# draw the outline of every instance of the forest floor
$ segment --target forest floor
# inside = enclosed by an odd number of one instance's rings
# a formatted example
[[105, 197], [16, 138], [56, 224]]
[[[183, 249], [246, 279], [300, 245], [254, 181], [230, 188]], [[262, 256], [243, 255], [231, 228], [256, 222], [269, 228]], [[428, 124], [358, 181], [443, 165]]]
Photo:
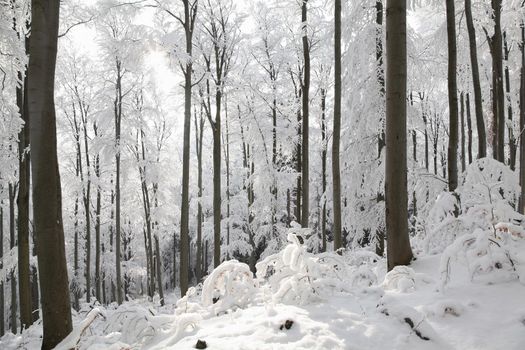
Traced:
[[[76, 346], [80, 349], [184, 349], [203, 348], [205, 342], [208, 349], [401, 349], [405, 350], [446, 349], [487, 349], [523, 350], [525, 342], [525, 284], [518, 279], [490, 283], [470, 280], [467, 267], [460, 264], [455, 268], [453, 277], [444, 289], [440, 284], [440, 255], [419, 256], [411, 266], [414, 278], [397, 284], [383, 282], [331, 295], [318, 295], [306, 303], [301, 302], [293, 304], [271, 301], [263, 295], [269, 293], [262, 288], [254, 292], [259, 295], [243, 308], [232, 309], [216, 314], [205, 312], [203, 307], [189, 302], [175, 306], [174, 294], [168, 296], [166, 306], [160, 307], [145, 299], [128, 302], [119, 307], [98, 308], [91, 310], [90, 304], [85, 304], [83, 310], [75, 315], [75, 331], [59, 348], [68, 349]], [[0, 342], [0, 349], [38, 349], [42, 326], [37, 323], [22, 335], [7, 334]], [[385, 280], [385, 260], [374, 262], [373, 270], [379, 281]]]

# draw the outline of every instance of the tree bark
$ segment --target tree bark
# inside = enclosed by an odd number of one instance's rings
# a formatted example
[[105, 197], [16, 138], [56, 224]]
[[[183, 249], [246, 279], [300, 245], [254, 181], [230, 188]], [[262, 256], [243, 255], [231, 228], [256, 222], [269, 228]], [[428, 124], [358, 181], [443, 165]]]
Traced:
[[408, 230], [407, 166], [406, 103], [407, 68], [406, 33], [406, 1], [400, 0], [387, 0], [386, 21], [387, 38], [386, 43], [386, 151], [385, 185], [386, 205], [387, 259], [389, 271], [398, 265], [406, 265], [410, 263], [413, 256], [410, 245]]
[[304, 61], [304, 80], [302, 86], [302, 195], [303, 199], [301, 217], [301, 226], [306, 229], [309, 225], [309, 100], [310, 78], [310, 46], [308, 40], [307, 0], [302, 0], [301, 12], [302, 26], [302, 42]]
[[[19, 134], [19, 187], [17, 200], [18, 214], [18, 271], [20, 306], [20, 314], [21, 328], [26, 329], [33, 323], [32, 310], [30, 270], [29, 228], [29, 195], [30, 179], [29, 136], [29, 123], [27, 103], [27, 71], [23, 81], [23, 90], [17, 87], [17, 102], [24, 125]], [[28, 40], [26, 37], [26, 52], [28, 49]], [[21, 72], [19, 76], [21, 79]]]
[[449, 191], [452, 192], [457, 188], [458, 182], [457, 156], [458, 140], [458, 109], [457, 86], [457, 78], [456, 74], [457, 68], [456, 28], [455, 27], [455, 11], [454, 0], [446, 0], [447, 26], [448, 50], [448, 88], [449, 110], [449, 131], [448, 154], [448, 160], [447, 164], [448, 170], [448, 175]]
[[323, 87], [321, 90], [321, 123], [322, 145], [321, 157], [322, 159], [322, 189], [323, 199], [321, 211], [321, 225], [322, 247], [322, 252], [326, 252], [327, 248], [326, 223], [326, 212], [327, 214], [326, 201], [327, 175], [326, 176], [327, 160], [327, 141], [326, 118], [326, 91]]
[[121, 133], [122, 103], [123, 94], [122, 93], [121, 81], [122, 77], [120, 60], [117, 58], [115, 63], [117, 72], [116, 81], [116, 86], [114, 106], [115, 118], [115, 145], [116, 149], [115, 160], [116, 167], [115, 180], [115, 251], [116, 277], [116, 298], [119, 305], [123, 303], [122, 286], [121, 261], [121, 222], [120, 189], [120, 151], [121, 147], [120, 143]]
[[71, 310], [69, 292], [62, 217], [61, 191], [57, 157], [56, 120], [54, 102], [54, 84], [59, 18], [59, 0], [32, 0], [32, 39], [30, 43], [28, 73], [28, 97], [29, 117], [31, 121], [30, 136], [32, 151], [31, 162], [32, 168], [33, 204], [34, 224], [38, 242], [37, 251], [42, 307], [43, 329], [43, 338], [42, 349], [51, 349], [69, 334], [72, 329]]
[[202, 198], [203, 193], [202, 170], [202, 156], [203, 134], [205, 121], [202, 114], [203, 112], [203, 108], [201, 104], [199, 119], [199, 123], [197, 120], [197, 116], [195, 113], [195, 136], [198, 172], [197, 184], [198, 186], [198, 197], [197, 220], [197, 242], [196, 265], [196, 273], [197, 283], [201, 282], [202, 274], [202, 258], [203, 254], [202, 249], [202, 227], [203, 221]]
[[468, 164], [471, 164], [473, 159], [472, 156], [472, 123], [471, 114], [470, 99], [470, 95], [468, 92], [466, 95], [466, 107], [467, 127], [468, 143], [467, 141], [468, 148], [467, 146], [468, 152]]
[[464, 172], [466, 168], [466, 156], [465, 123], [465, 107], [464, 94], [465, 93], [461, 92], [460, 97], [460, 114], [461, 120], [460, 118], [461, 132], [461, 171]]
[[[0, 282], [0, 338], [5, 334], [5, 322], [4, 317], [5, 311], [4, 306], [5, 308], [4, 291], [4, 284], [3, 279]], [[3, 267], [3, 259], [4, 249], [3, 245], [4, 237], [4, 228], [3, 201], [0, 204], [0, 269], [4, 268]]]
[[515, 170], [516, 161], [517, 145], [516, 140], [514, 135], [513, 124], [513, 113], [511, 99], [510, 82], [510, 78], [508, 62], [509, 58], [509, 50], [506, 37], [506, 32], [503, 32], [504, 59], [506, 63], [504, 70], [505, 82], [505, 89], [507, 104], [508, 125], [509, 145], [509, 165], [511, 170]]
[[475, 28], [473, 22], [471, 6], [471, 0], [465, 0], [465, 11], [469, 41], [470, 52], [471, 68], [473, 83], [474, 96], [476, 120], [478, 139], [478, 159], [486, 157], [487, 151], [485, 124], [483, 115], [482, 100], [477, 53], [477, 48]]
[[[383, 60], [383, 0], [377, 0], [376, 5], [376, 54], [377, 74], [377, 78], [379, 86], [380, 99], [379, 110], [380, 115], [379, 122], [380, 132], [377, 139], [378, 153], [378, 159], [381, 165], [382, 161], [381, 158], [383, 150], [385, 146], [385, 115], [384, 111], [385, 101], [385, 76]], [[385, 232], [383, 226], [379, 225], [375, 232], [376, 240], [375, 250], [377, 255], [382, 256], [384, 255], [384, 248]], [[379, 203], [384, 202], [384, 188], [379, 187], [376, 202]]]
[[334, 69], [334, 77], [335, 81], [334, 88], [334, 118], [332, 142], [332, 171], [333, 193], [333, 206], [334, 224], [333, 229], [334, 233], [334, 250], [339, 250], [342, 246], [341, 217], [341, 191], [340, 168], [340, 142], [341, 120], [341, 86], [342, 82], [341, 61], [341, 0], [335, 0], [334, 17], [335, 15], [334, 52], [335, 56]]
[[[525, 128], [525, 20], [522, 18], [521, 25], [521, 54], [520, 95], [520, 131], [522, 132]], [[519, 212], [524, 215], [525, 211], [525, 138], [521, 133], [520, 140], [520, 171], [519, 175], [520, 179], [521, 194], [520, 201]]]
[[[17, 188], [18, 186], [9, 183], [8, 187], [9, 201], [9, 216], [10, 222], [9, 226], [10, 232], [10, 249], [13, 250], [17, 244], [16, 240], [15, 229], [16, 224], [15, 219], [15, 203]], [[11, 286], [10, 318], [11, 332], [16, 335], [17, 331], [17, 282], [15, 273], [11, 270], [9, 278]]]

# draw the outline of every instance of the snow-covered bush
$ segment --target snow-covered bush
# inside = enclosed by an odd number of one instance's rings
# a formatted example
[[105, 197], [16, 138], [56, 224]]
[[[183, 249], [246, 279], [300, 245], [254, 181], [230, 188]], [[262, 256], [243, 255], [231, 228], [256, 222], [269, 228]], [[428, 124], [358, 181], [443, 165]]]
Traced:
[[413, 269], [409, 267], [405, 266], [396, 266], [390, 271], [386, 275], [382, 285], [385, 290], [395, 290], [401, 292], [410, 292], [415, 290], [416, 286], [416, 275]]
[[429, 212], [428, 218], [426, 222], [424, 242], [424, 249], [427, 253], [434, 254], [441, 253], [459, 237], [473, 232], [478, 229], [483, 230], [495, 230], [495, 225], [501, 222], [515, 223], [525, 221], [523, 216], [516, 212], [514, 208], [520, 190], [516, 173], [512, 171], [505, 165], [490, 158], [483, 158], [473, 162], [462, 175], [460, 185], [454, 193], [444, 192], [439, 195]]
[[322, 296], [335, 291], [344, 291], [349, 289], [347, 278], [349, 271], [347, 265], [341, 257], [334, 253], [325, 253], [317, 255], [309, 253], [303, 243], [304, 241], [296, 229], [292, 228], [288, 231], [287, 239], [289, 243], [281, 252], [267, 257], [256, 265], [257, 277], [260, 281], [267, 280], [274, 302], [305, 304]]
[[203, 284], [202, 295], [202, 305], [205, 307], [212, 307], [215, 314], [226, 311], [233, 308], [243, 308], [251, 303], [257, 284], [248, 265], [241, 263], [236, 260], [230, 260], [224, 262], [216, 268], [213, 271], [206, 279]]
[[504, 238], [509, 233], [500, 232], [499, 236], [489, 230], [483, 231], [479, 229], [474, 232], [457, 238], [456, 241], [445, 250], [442, 255], [440, 264], [441, 284], [442, 290], [451, 280], [452, 265], [457, 262], [462, 262], [466, 265], [471, 280], [489, 283], [505, 281], [518, 278], [519, 276], [514, 257], [516, 253], [511, 244], [509, 244], [508, 238]]

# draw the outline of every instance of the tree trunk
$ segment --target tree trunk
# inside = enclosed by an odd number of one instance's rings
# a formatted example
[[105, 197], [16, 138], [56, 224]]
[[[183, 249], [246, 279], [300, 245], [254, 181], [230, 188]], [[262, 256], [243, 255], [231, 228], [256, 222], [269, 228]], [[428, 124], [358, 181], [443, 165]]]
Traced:
[[31, 159], [32, 173], [34, 225], [38, 242], [37, 251], [42, 307], [43, 329], [43, 338], [42, 349], [51, 349], [69, 334], [72, 329], [71, 310], [69, 292], [62, 217], [61, 188], [57, 157], [56, 124], [54, 101], [54, 85], [59, 16], [59, 0], [32, 0], [32, 39], [30, 43], [28, 73], [28, 95], [29, 117], [31, 121], [30, 134], [32, 153]]
[[203, 221], [202, 198], [203, 193], [202, 172], [202, 149], [203, 141], [204, 119], [202, 113], [202, 105], [200, 109], [199, 124], [197, 121], [197, 115], [195, 115], [195, 133], [196, 149], [198, 169], [198, 177], [197, 181], [198, 189], [198, 197], [197, 220], [197, 243], [196, 266], [196, 273], [197, 283], [201, 282], [202, 274], [202, 258], [203, 254], [202, 249], [202, 227]]
[[471, 68], [473, 83], [474, 96], [476, 119], [478, 138], [478, 159], [486, 157], [487, 151], [485, 124], [483, 115], [482, 102], [482, 96], [480, 84], [479, 70], [477, 54], [477, 48], [475, 28], [473, 22], [471, 6], [471, 0], [465, 0], [465, 12], [468, 32], [470, 52]]
[[455, 11], [454, 0], [446, 0], [447, 26], [448, 50], [448, 88], [449, 110], [449, 131], [448, 154], [448, 163], [447, 161], [448, 171], [449, 191], [452, 192], [457, 188], [458, 182], [457, 156], [458, 140], [458, 109], [457, 86], [457, 76], [456, 78], [457, 62], [456, 33], [455, 24]]
[[83, 102], [79, 100], [79, 106], [83, 126], [84, 146], [84, 150], [86, 169], [86, 180], [84, 196], [83, 197], [86, 231], [86, 256], [85, 261], [86, 267], [85, 271], [86, 285], [86, 302], [90, 304], [91, 298], [91, 217], [90, 212], [91, 206], [90, 202], [91, 194], [91, 176], [90, 161], [87, 130], [87, 113]]
[[[21, 328], [26, 329], [33, 323], [32, 310], [30, 273], [29, 225], [29, 195], [30, 179], [29, 136], [29, 123], [27, 103], [27, 71], [23, 86], [23, 91], [17, 87], [17, 104], [19, 108], [21, 116], [24, 121], [24, 125], [19, 134], [19, 186], [17, 203], [18, 211], [18, 271], [19, 285], [20, 307], [20, 314]], [[28, 39], [26, 39], [26, 50], [28, 50]], [[19, 74], [20, 79], [22, 74]]]
[[327, 142], [326, 119], [326, 91], [323, 87], [321, 90], [321, 123], [322, 145], [321, 157], [322, 159], [322, 189], [323, 199], [321, 213], [321, 225], [322, 247], [322, 252], [326, 252], [327, 247], [326, 226], [326, 197], [327, 179], [326, 175], [327, 161]]
[[466, 161], [465, 128], [465, 107], [464, 94], [465, 93], [461, 92], [460, 97], [460, 114], [461, 120], [460, 118], [461, 132], [461, 171], [464, 172], [466, 168]]
[[468, 151], [468, 164], [471, 164], [473, 159], [472, 156], [472, 125], [471, 114], [470, 99], [470, 95], [468, 92], [466, 95], [466, 110], [468, 137], [467, 147]]
[[406, 42], [406, 2], [401, 0], [387, 0], [386, 21], [387, 38], [386, 43], [386, 125], [386, 160], [385, 179], [387, 250], [388, 271], [399, 265], [406, 265], [410, 263], [413, 256], [410, 245], [408, 230], [407, 166], [406, 108], [407, 61]]
[[[183, 139], [183, 163], [182, 186], [181, 212], [180, 227], [180, 282], [181, 296], [185, 295], [188, 289], [189, 253], [189, 194], [190, 140], [191, 118], [191, 106], [192, 74], [193, 70], [192, 65], [192, 61], [188, 60], [185, 68], [183, 72], [185, 81], [184, 86], [184, 116]], [[184, 8], [184, 21], [183, 25], [185, 31], [186, 53], [190, 58], [192, 55], [192, 39], [196, 10], [196, 3], [195, 6], [195, 13], [190, 6], [189, 0], [183, 0]]]
[[493, 82], [494, 116], [497, 128], [494, 136], [497, 140], [496, 144], [496, 150], [495, 155], [497, 160], [504, 163], [505, 126], [504, 105], [503, 72], [502, 53], [503, 53], [501, 23], [501, 14], [502, 0], [491, 0], [492, 10], [493, 8], [494, 29], [494, 33], [489, 42], [493, 61]]
[[[9, 183], [8, 187], [9, 201], [9, 214], [10, 222], [9, 226], [10, 232], [10, 249], [13, 250], [17, 244], [16, 242], [15, 225], [16, 227], [15, 216], [15, 203], [17, 188], [17, 186]], [[11, 299], [10, 306], [11, 310], [10, 317], [11, 332], [16, 335], [17, 331], [17, 282], [15, 273], [11, 270], [9, 277], [11, 284]]]
[[341, 191], [340, 168], [340, 143], [341, 121], [341, 98], [342, 94], [341, 87], [341, 80], [342, 76], [341, 67], [341, 0], [335, 0], [335, 5], [334, 12], [335, 18], [334, 49], [335, 57], [334, 68], [335, 66], [334, 77], [335, 81], [334, 88], [334, 120], [332, 144], [332, 170], [333, 192], [333, 206], [334, 224], [333, 228], [334, 240], [334, 250], [339, 250], [342, 246], [341, 217]]
[[[101, 179], [100, 164], [100, 158], [99, 154], [96, 154], [95, 159], [95, 167], [94, 169], [97, 180], [96, 191], [96, 198], [95, 221], [95, 260], [95, 294], [96, 298], [99, 302], [104, 304], [105, 301], [102, 294], [105, 294], [104, 286], [102, 285], [101, 270], [101, 239], [100, 241], [101, 221], [100, 217], [101, 213], [101, 192], [100, 183]], [[95, 122], [93, 125], [94, 132], [96, 138], [98, 135], [98, 130]]]
[[[384, 111], [385, 95], [385, 80], [383, 58], [383, 0], [378, 0], [376, 3], [376, 54], [377, 74], [377, 78], [379, 86], [380, 98], [380, 104], [379, 111], [380, 115], [379, 122], [380, 132], [377, 139], [378, 153], [378, 159], [381, 165], [382, 162], [381, 157], [385, 144], [385, 115]], [[384, 228], [380, 224], [376, 230], [376, 244], [375, 249], [377, 255], [382, 256], [384, 255], [384, 245], [385, 233]], [[384, 193], [381, 185], [378, 190], [376, 202], [380, 203], [384, 201]]]
[[310, 48], [308, 40], [307, 2], [309, 0], [302, 0], [301, 12], [302, 26], [302, 43], [304, 59], [304, 80], [302, 86], [302, 168], [302, 195], [303, 199], [301, 217], [301, 226], [306, 229], [309, 225], [309, 100], [310, 78]]
[[[4, 306], [5, 308], [4, 291], [4, 284], [3, 279], [0, 279], [0, 338], [5, 334], [5, 322], [4, 317], [5, 311]], [[3, 202], [1, 202], [0, 205], [0, 269], [4, 268], [3, 267], [3, 260], [4, 246], [3, 248], [4, 235]]]
[[214, 217], [213, 221], [214, 233], [214, 267], [217, 267], [221, 261], [221, 106], [222, 94], [219, 87], [217, 87], [216, 96], [216, 112], [215, 121], [212, 127], [213, 131], [213, 209]]
[[513, 124], [513, 113], [511, 100], [510, 81], [509, 68], [508, 64], [509, 56], [509, 50], [506, 38], [506, 32], [503, 33], [504, 59], [506, 63], [504, 70], [505, 80], [505, 88], [507, 104], [508, 120], [509, 147], [509, 165], [511, 170], [515, 170], [516, 161], [517, 145], [516, 140], [514, 135]]
[[163, 289], [162, 284], [162, 266], [161, 257], [160, 253], [159, 240], [157, 235], [154, 236], [155, 244], [155, 248], [156, 264], [157, 274], [156, 274], [158, 286], [160, 305], [163, 306], [165, 305]]
[[120, 151], [121, 147], [120, 143], [121, 131], [122, 103], [122, 92], [121, 81], [122, 77], [121, 72], [121, 63], [119, 59], [116, 59], [117, 78], [116, 83], [116, 93], [114, 106], [115, 108], [115, 144], [116, 148], [115, 161], [116, 165], [115, 198], [115, 252], [116, 274], [116, 298], [119, 305], [123, 303], [122, 286], [121, 261], [121, 228], [120, 185]]
[[[525, 130], [525, 20], [522, 18], [521, 25], [521, 54], [520, 95], [520, 130]], [[520, 139], [520, 175], [519, 173], [520, 181], [521, 193], [519, 211], [523, 215], [525, 212], [525, 138], [522, 134], [519, 139]]]

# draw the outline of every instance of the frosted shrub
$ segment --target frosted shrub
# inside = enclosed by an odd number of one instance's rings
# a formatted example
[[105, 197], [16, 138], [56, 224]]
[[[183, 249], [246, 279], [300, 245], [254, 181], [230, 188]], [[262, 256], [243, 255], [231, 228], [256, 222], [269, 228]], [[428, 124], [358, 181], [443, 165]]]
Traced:
[[489, 283], [493, 283], [503, 281], [507, 281], [518, 277], [518, 273], [516, 269], [513, 250], [506, 239], [502, 239], [501, 232], [499, 237], [489, 230], [483, 231], [479, 229], [473, 233], [460, 237], [444, 251], [440, 263], [441, 283], [442, 289], [450, 282], [453, 263], [463, 262], [467, 267], [471, 280]]
[[290, 229], [287, 238], [289, 243], [283, 251], [267, 257], [256, 265], [258, 280], [267, 279], [273, 300], [277, 302], [304, 304], [317, 299], [322, 295], [335, 291], [341, 291], [348, 290], [346, 278], [348, 274], [347, 266], [339, 255], [331, 253], [320, 254], [316, 256], [307, 252], [302, 239], [295, 229]]
[[249, 268], [249, 266], [236, 260], [230, 260], [224, 262], [216, 268], [213, 271], [204, 282], [202, 292], [202, 305], [205, 307], [211, 307], [215, 314], [226, 311], [233, 308], [243, 308], [249, 305], [254, 297], [257, 285], [253, 278], [253, 275]]
[[416, 285], [415, 271], [411, 268], [406, 266], [396, 266], [390, 271], [386, 274], [382, 285], [385, 290], [395, 290], [401, 292], [408, 292], [415, 291]]

